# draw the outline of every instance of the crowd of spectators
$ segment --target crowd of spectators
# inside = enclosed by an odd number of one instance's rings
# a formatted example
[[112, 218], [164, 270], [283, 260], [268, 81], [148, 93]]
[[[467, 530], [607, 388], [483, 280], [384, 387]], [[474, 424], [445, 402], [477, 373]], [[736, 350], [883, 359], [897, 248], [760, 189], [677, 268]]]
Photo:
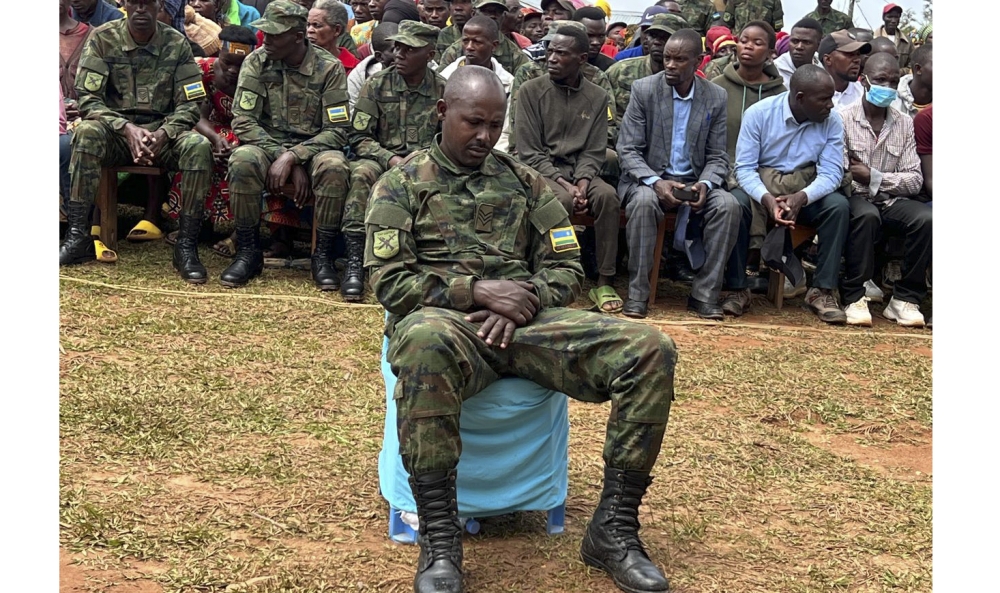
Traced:
[[[173, 266], [188, 283], [208, 281], [198, 253], [202, 222], [231, 230], [211, 240], [211, 252], [233, 261], [221, 278], [224, 286], [242, 287], [260, 273], [264, 261], [292, 257], [298, 231], [314, 231], [311, 271], [317, 287], [359, 302], [365, 295], [366, 223], [391, 226], [400, 222], [365, 220], [370, 189], [384, 173], [437, 140], [444, 81], [465, 66], [483, 66], [497, 74], [508, 100], [497, 149], [538, 171], [567, 213], [587, 218], [582, 264], [596, 284], [589, 297], [600, 312], [646, 317], [658, 224], [667, 213], [677, 213], [664, 258], [670, 279], [692, 284], [687, 307], [707, 320], [747, 313], [754, 293], [767, 291], [766, 266], [786, 272], [785, 296], [798, 297], [825, 323], [871, 325], [870, 301], [885, 302], [884, 317], [906, 326], [930, 325], [919, 311], [930, 287], [932, 171], [932, 25], [903, 32], [901, 6], [885, 4], [881, 26], [868, 31], [823, 0], [787, 30], [780, 1], [733, 0], [720, 12], [710, 0], [663, 0], [647, 8], [637, 26], [614, 21], [607, 1], [543, 0], [537, 10], [514, 0], [257, 0], [75, 0], [60, 0], [60, 211], [69, 224], [60, 249], [60, 265], [118, 261], [118, 254], [101, 241], [95, 197], [101, 166], [136, 164], [156, 165], [168, 172], [169, 192], [149, 191], [143, 219], [126, 235], [130, 241], [162, 240], [174, 246]], [[789, 231], [800, 226], [815, 230], [815, 239], [793, 251]], [[625, 296], [613, 287], [620, 268], [629, 277]], [[263, 250], [258, 232], [261, 222], [270, 225], [270, 244]], [[621, 243], [618, 220], [623, 210], [627, 221]], [[342, 273], [334, 264], [343, 253]]]

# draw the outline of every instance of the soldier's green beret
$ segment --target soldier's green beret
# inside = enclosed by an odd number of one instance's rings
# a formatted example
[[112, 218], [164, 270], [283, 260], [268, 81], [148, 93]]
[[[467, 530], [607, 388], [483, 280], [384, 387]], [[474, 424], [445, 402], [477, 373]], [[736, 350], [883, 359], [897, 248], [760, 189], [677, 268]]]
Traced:
[[297, 26], [306, 27], [308, 12], [305, 8], [289, 0], [274, 0], [267, 5], [263, 17], [251, 23], [250, 26], [258, 29], [267, 34], [275, 35], [284, 33]]
[[564, 27], [568, 27], [577, 28], [586, 34], [586, 28], [580, 21], [555, 20], [550, 23], [547, 34], [540, 40], [543, 42], [550, 42], [556, 35], [558, 30]]
[[405, 20], [399, 24], [398, 30], [397, 34], [385, 38], [390, 41], [398, 42], [411, 47], [417, 48], [436, 44], [440, 29], [435, 26], [412, 20]]
[[670, 13], [662, 13], [654, 16], [652, 20], [652, 24], [647, 28], [647, 31], [656, 30], [664, 32], [670, 35], [674, 34], [681, 29], [688, 28], [689, 24], [683, 18], [678, 15]]

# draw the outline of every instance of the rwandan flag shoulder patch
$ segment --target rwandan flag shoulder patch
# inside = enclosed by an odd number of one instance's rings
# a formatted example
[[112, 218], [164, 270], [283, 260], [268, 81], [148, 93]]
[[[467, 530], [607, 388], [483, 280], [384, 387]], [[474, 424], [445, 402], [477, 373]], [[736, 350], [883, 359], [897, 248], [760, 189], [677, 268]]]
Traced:
[[580, 248], [573, 226], [568, 227], [554, 228], [549, 231], [553, 251], [559, 253]]
[[189, 101], [207, 96], [205, 88], [202, 81], [199, 81], [191, 84], [184, 85], [183, 89], [185, 94], [185, 98]]
[[343, 123], [349, 120], [348, 112], [346, 106], [338, 106], [336, 107], [330, 107], [326, 109], [330, 123]]

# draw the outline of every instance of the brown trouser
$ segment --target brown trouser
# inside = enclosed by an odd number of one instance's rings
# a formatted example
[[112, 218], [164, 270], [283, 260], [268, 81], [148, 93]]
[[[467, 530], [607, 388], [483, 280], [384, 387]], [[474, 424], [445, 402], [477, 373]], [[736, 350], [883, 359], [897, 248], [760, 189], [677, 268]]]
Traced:
[[[595, 220], [596, 256], [599, 274], [603, 276], [611, 277], [615, 276], [620, 218], [620, 200], [614, 188], [596, 176], [589, 184], [586, 198], [588, 202], [588, 212]], [[547, 183], [568, 213], [573, 214], [573, 196], [558, 183], [550, 179], [546, 179]]]

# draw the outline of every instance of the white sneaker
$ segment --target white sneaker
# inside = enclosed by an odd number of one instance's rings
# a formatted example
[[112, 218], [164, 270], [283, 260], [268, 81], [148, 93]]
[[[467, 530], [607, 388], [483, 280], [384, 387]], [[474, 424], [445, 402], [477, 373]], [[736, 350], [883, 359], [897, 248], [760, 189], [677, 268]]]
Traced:
[[803, 277], [798, 285], [793, 286], [787, 276], [785, 277], [783, 290], [785, 299], [791, 299], [802, 295], [806, 293], [808, 289], [805, 276], [803, 274]]
[[859, 300], [847, 306], [844, 310], [847, 317], [847, 324], [850, 325], [872, 327], [872, 318], [868, 307], [869, 297], [861, 297]]
[[896, 322], [898, 325], [908, 327], [925, 327], [925, 322], [924, 317], [920, 312], [917, 304], [907, 302], [898, 300], [893, 297], [883, 312], [884, 316], [888, 319]]
[[880, 303], [884, 302], [884, 293], [872, 280], [868, 280], [864, 283], [865, 291], [865, 295], [870, 301]]

